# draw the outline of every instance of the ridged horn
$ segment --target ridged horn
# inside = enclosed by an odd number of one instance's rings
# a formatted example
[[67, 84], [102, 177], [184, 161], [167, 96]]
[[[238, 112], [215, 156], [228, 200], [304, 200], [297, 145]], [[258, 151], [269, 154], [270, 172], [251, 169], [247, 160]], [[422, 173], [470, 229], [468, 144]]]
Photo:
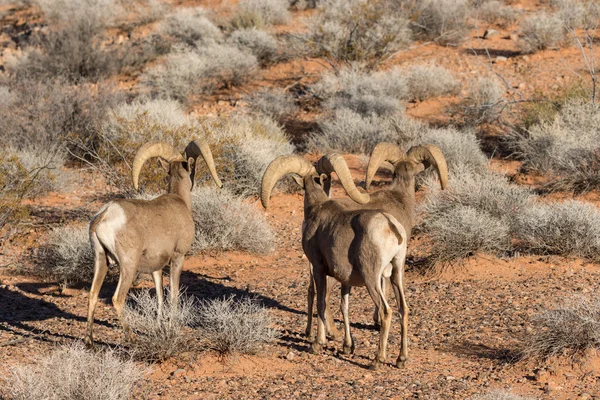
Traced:
[[361, 193], [355, 185], [345, 159], [340, 154], [332, 153], [322, 157], [317, 163], [317, 171], [320, 173], [325, 173], [329, 175], [333, 172], [335, 172], [347, 193], [352, 200], [360, 204], [369, 203], [370, 197], [367, 193]]
[[186, 158], [193, 157], [195, 162], [194, 166], [191, 172], [191, 179], [193, 183], [194, 181], [197, 158], [201, 155], [207, 165], [212, 178], [217, 186], [221, 188], [223, 185], [217, 174], [216, 168], [212, 154], [208, 143], [205, 141], [199, 139], [195, 139], [188, 144], [185, 150]]
[[284, 175], [292, 173], [299, 175], [303, 177], [316, 171], [312, 163], [298, 155], [290, 155], [286, 156], [280, 156], [272, 161], [267, 168], [262, 178], [261, 189], [261, 202], [264, 208], [268, 208], [271, 193], [275, 185]]
[[385, 142], [381, 142], [376, 145], [371, 154], [366, 174], [365, 186], [368, 191], [372, 181], [377, 171], [384, 161], [388, 161], [393, 164], [394, 164], [406, 157], [405, 153], [395, 144]]
[[151, 143], [147, 143], [139, 148], [134, 158], [132, 169], [132, 178], [134, 189], [138, 189], [139, 176], [144, 163], [148, 160], [155, 157], [159, 157], [168, 162], [179, 161], [185, 161], [181, 155], [175, 151], [175, 150], [169, 143], [163, 142], [153, 142]]
[[426, 168], [432, 165], [435, 167], [440, 181], [441, 188], [444, 189], [447, 187], [448, 177], [448, 167], [444, 156], [440, 148], [432, 144], [427, 144], [413, 147], [407, 152], [407, 157], [417, 162], [422, 162]]

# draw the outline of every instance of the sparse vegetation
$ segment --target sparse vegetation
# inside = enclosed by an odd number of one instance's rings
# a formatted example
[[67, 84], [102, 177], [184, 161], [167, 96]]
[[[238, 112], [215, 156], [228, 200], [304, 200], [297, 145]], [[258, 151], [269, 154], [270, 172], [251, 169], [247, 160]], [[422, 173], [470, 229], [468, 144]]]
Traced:
[[150, 90], [151, 94], [157, 97], [167, 98], [171, 97], [185, 102], [192, 93], [208, 93], [222, 86], [237, 85], [247, 80], [259, 63], [255, 56], [244, 52], [233, 46], [212, 43], [196, 49], [180, 49], [168, 55], [164, 63], [151, 68], [141, 76], [141, 83]]
[[296, 113], [298, 109], [294, 102], [293, 96], [287, 92], [275, 89], [263, 89], [263, 90], [256, 92], [247, 98], [248, 106], [253, 112], [263, 114], [271, 118], [276, 121], [279, 121]]
[[528, 336], [524, 344], [525, 357], [529, 357], [546, 359], [555, 356], [567, 355], [574, 356], [583, 355], [587, 350], [600, 349], [600, 301], [596, 298], [588, 298], [581, 296], [571, 296], [561, 305], [554, 309], [543, 311], [532, 318], [534, 330], [532, 334]]
[[143, 371], [133, 361], [120, 359], [115, 352], [108, 350], [97, 352], [87, 351], [80, 343], [69, 346], [60, 347], [47, 356], [42, 358], [34, 365], [13, 367], [3, 386], [9, 398], [16, 400], [45, 399], [78, 399], [101, 400], [125, 400], [130, 398], [133, 390], [143, 377]]
[[[228, 189], [237, 195], [250, 196], [258, 194], [263, 173], [271, 161], [281, 155], [291, 154], [294, 149], [286, 134], [276, 122], [264, 115], [256, 115], [252, 116], [238, 116], [207, 121], [203, 125], [206, 132], [211, 141], [211, 148], [220, 175]], [[203, 165], [197, 165], [197, 179], [207, 175]]]
[[482, 173], [487, 172], [488, 160], [484, 153], [481, 151], [480, 144], [474, 132], [469, 130], [460, 131], [453, 128], [440, 128], [438, 129], [426, 129], [420, 135], [417, 141], [420, 144], [432, 143], [438, 146], [442, 149], [450, 171], [470, 171], [476, 173]]
[[266, 65], [275, 60], [278, 52], [278, 47], [277, 40], [267, 32], [253, 28], [241, 29], [233, 32], [228, 39], [231, 44], [237, 47], [242, 51], [247, 51], [254, 55], [262, 65]]
[[198, 307], [198, 315], [199, 319], [197, 331], [197, 335], [203, 345], [208, 349], [214, 350], [222, 356], [231, 356], [237, 353], [246, 354], [256, 354], [264, 344], [268, 344], [275, 340], [279, 334], [272, 326], [273, 322], [267, 309], [256, 300], [249, 298], [244, 298], [237, 300], [232, 296], [227, 298], [208, 300], [201, 302]]
[[342, 69], [336, 73], [331, 72], [324, 74], [320, 80], [311, 87], [311, 92], [318, 98], [324, 100], [324, 107], [330, 110], [348, 109], [363, 116], [368, 117], [374, 114], [381, 116], [393, 114], [403, 110], [400, 100], [407, 97], [408, 88], [406, 79], [400, 70], [394, 69], [390, 71], [370, 73], [361, 71], [357, 64], [347, 68]]
[[540, 50], [553, 49], [559, 48], [565, 42], [565, 27], [562, 20], [556, 15], [542, 12], [529, 17], [523, 20], [520, 25], [521, 31], [521, 39], [520, 46], [523, 52], [530, 53], [536, 52]]
[[38, 263], [36, 271], [45, 278], [61, 281], [67, 284], [89, 282], [92, 280], [94, 271], [94, 254], [90, 244], [88, 229], [87, 225], [83, 226], [67, 226], [54, 228], [50, 233], [45, 244], [38, 249]]
[[514, 230], [516, 238], [520, 241], [520, 246], [535, 254], [553, 254], [580, 257], [596, 260], [600, 258], [600, 210], [592, 204], [575, 201], [565, 201], [567, 202], [546, 204], [532, 203], [519, 213], [515, 215]]
[[460, 85], [459, 81], [455, 78], [451, 72], [445, 68], [432, 65], [426, 66], [417, 66], [410, 68], [407, 72], [408, 98], [420, 101], [435, 97], [454, 94], [459, 89]]
[[97, 129], [105, 118], [108, 110], [122, 100], [122, 95], [109, 86], [99, 85], [95, 88], [88, 85], [71, 86], [62, 79], [36, 81], [29, 79], [21, 79], [9, 82], [7, 88], [10, 95], [6, 105], [0, 108], [0, 139], [5, 144], [24, 151], [47, 153], [53, 149], [61, 150], [57, 154], [65, 156], [66, 149], [77, 150], [67, 144], [72, 140], [80, 141], [89, 146], [96, 141]]
[[307, 146], [310, 151], [317, 152], [341, 151], [351, 153], [366, 154], [370, 153], [376, 144], [383, 141], [392, 142], [404, 147], [418, 136], [424, 125], [399, 113], [383, 117], [375, 115], [365, 116], [345, 108], [336, 111], [332, 118], [325, 119], [319, 123], [320, 132], [315, 132], [310, 135]]
[[488, 123], [494, 121], [499, 117], [502, 110], [505, 105], [504, 98], [505, 89], [498, 80], [491, 77], [484, 77], [480, 77], [470, 85], [468, 95], [464, 101], [465, 111], [465, 118], [470, 121], [476, 124], [481, 123]]
[[192, 211], [196, 226], [195, 241], [192, 248], [196, 251], [209, 251], [213, 250], [224, 251], [238, 250], [262, 254], [269, 252], [273, 248], [275, 237], [263, 214], [258, 213], [253, 205], [245, 203], [242, 199], [233, 195], [225, 189], [217, 190], [211, 187], [199, 187], [192, 192]]
[[488, 23], [496, 25], [500, 27], [505, 28], [515, 23], [520, 13], [519, 11], [514, 8], [507, 5], [502, 1], [496, 0], [488, 0], [479, 5], [477, 9], [477, 16]]
[[151, 295], [149, 290], [143, 290], [130, 295], [131, 302], [126, 303], [124, 311], [124, 320], [136, 336], [130, 345], [130, 354], [135, 359], [151, 362], [164, 361], [184, 351], [189, 349], [190, 332], [185, 330], [195, 322], [193, 299], [180, 293], [177, 307], [170, 302], [170, 292], [166, 293], [162, 312], [159, 312], [157, 298]]
[[520, 396], [507, 391], [497, 390], [492, 391], [485, 394], [475, 396], [470, 399], [472, 400], [534, 400], [533, 398]]
[[436, 190], [427, 198], [424, 208], [426, 213], [423, 220], [423, 229], [431, 236], [431, 263], [442, 265], [465, 258], [479, 251], [498, 253], [506, 252], [512, 249], [511, 238], [515, 228], [515, 216], [520, 214], [529, 206], [532, 195], [526, 188], [509, 184], [504, 176], [489, 172], [477, 173], [467, 170], [453, 170], [450, 175], [449, 189], [445, 191]]
[[524, 169], [539, 173], [550, 174], [552, 179], [545, 187], [549, 190], [568, 190], [578, 193], [583, 193], [599, 187], [600, 165], [598, 161], [598, 153], [600, 149], [600, 131], [598, 123], [600, 123], [600, 113], [595, 105], [575, 99], [564, 104], [554, 119], [541, 122], [530, 127], [525, 133], [515, 132], [510, 138], [510, 142], [515, 150], [515, 154], [525, 162]]
[[416, 36], [424, 40], [434, 41], [439, 44], [445, 46], [453, 46], [457, 45], [464, 40], [468, 32], [467, 18], [470, 12], [469, 2], [466, 0], [428, 0], [422, 1], [406, 0], [402, 2], [410, 15], [415, 15], [415, 21], [411, 26]]
[[232, 25], [237, 28], [261, 28], [267, 25], [277, 25], [282, 24], [288, 21], [290, 16], [288, 10], [289, 4], [288, 0], [240, 0], [238, 4], [238, 8], [232, 19]]
[[162, 21], [159, 29], [163, 33], [173, 38], [190, 46], [200, 46], [222, 41], [223, 35], [219, 28], [212, 23], [208, 17], [204, 9], [199, 6], [194, 8], [179, 8], [168, 16]]
[[381, 0], [374, 1], [358, 0], [347, 1], [339, 0], [326, 0], [319, 3], [317, 12], [308, 23], [309, 31], [306, 37], [306, 44], [314, 55], [326, 58], [331, 64], [350, 64], [358, 62], [365, 68], [371, 69], [381, 64], [400, 49], [406, 47], [411, 41], [411, 33], [406, 19], [400, 8]]

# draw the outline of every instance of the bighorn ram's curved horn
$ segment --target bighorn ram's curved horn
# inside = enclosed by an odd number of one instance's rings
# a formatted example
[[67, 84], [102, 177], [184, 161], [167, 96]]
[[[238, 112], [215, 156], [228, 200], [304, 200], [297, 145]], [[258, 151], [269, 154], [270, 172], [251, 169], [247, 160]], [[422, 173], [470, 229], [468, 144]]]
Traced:
[[369, 202], [370, 198], [368, 194], [360, 192], [354, 183], [349, 169], [345, 160], [340, 154], [332, 153], [322, 157], [317, 163], [317, 171], [320, 173], [325, 173], [328, 175], [335, 171], [345, 190], [351, 199], [360, 204], [364, 204]]
[[134, 158], [132, 169], [132, 178], [134, 189], [138, 190], [139, 175], [144, 164], [149, 158], [159, 157], [168, 162], [179, 161], [185, 161], [185, 159], [178, 153], [175, 150], [169, 143], [163, 142], [154, 142], [150, 143], [147, 143], [139, 148]]
[[441, 188], [444, 189], [447, 187], [448, 177], [448, 167], [444, 156], [440, 148], [432, 144], [424, 144], [426, 145], [415, 146], [410, 149], [407, 154], [407, 157], [417, 162], [422, 162], [426, 168], [432, 165], [436, 168], [440, 182]]
[[366, 189], [368, 190], [377, 171], [384, 161], [388, 161], [394, 164], [406, 157], [405, 153], [395, 144], [385, 142], [381, 142], [376, 145], [372, 152], [367, 169], [365, 184]]
[[261, 202], [265, 210], [268, 206], [272, 189], [275, 185], [284, 175], [292, 173], [299, 175], [303, 177], [311, 173], [317, 173], [311, 162], [297, 155], [289, 155], [287, 156], [281, 156], [273, 160], [266, 169], [262, 178], [261, 189]]
[[[187, 146], [185, 150], [186, 158], [192, 157], [196, 163], [198, 157], [199, 157], [201, 154], [208, 167], [210, 173], [214, 181], [219, 188], [223, 186], [221, 181], [218, 177], [212, 153], [209, 146], [207, 142], [199, 139], [197, 139], [190, 142]], [[196, 166], [195, 164], [191, 173], [191, 179], [193, 183], [194, 181]]]

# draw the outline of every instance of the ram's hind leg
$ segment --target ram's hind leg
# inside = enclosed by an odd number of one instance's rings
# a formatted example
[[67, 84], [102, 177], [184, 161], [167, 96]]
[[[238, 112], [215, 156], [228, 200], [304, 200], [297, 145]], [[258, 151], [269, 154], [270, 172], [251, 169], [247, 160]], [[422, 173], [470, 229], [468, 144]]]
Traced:
[[305, 331], [306, 338], [311, 338], [312, 327], [313, 321], [313, 314], [315, 291], [315, 286], [312, 268], [312, 264], [309, 263], [309, 284], [307, 294], [307, 323]]
[[94, 276], [92, 285], [90, 290], [89, 297], [88, 315], [85, 341], [86, 347], [93, 347], [93, 332], [94, 314], [97, 303], [100, 290], [107, 273], [108, 267], [108, 263], [107, 254], [94, 233], [92, 234], [91, 240], [93, 244], [93, 249], [95, 253], [94, 260]]
[[325, 310], [327, 306], [326, 302], [327, 292], [327, 278], [324, 267], [321, 265], [317, 265], [313, 263], [313, 275], [316, 288], [317, 302], [317, 311], [318, 315], [317, 324], [317, 334], [312, 346], [312, 351], [317, 354], [321, 352], [323, 346], [326, 342], [325, 324], [326, 314]]
[[341, 302], [340, 306], [343, 317], [344, 325], [344, 335], [343, 352], [346, 354], [353, 354], [355, 350], [355, 344], [350, 332], [349, 313], [349, 298], [351, 286], [342, 284], [341, 293]]
[[124, 322], [124, 311], [125, 303], [128, 292], [132, 285], [137, 275], [138, 258], [124, 257], [122, 256], [118, 257], [120, 264], [120, 274], [118, 284], [112, 299], [113, 305], [117, 313], [118, 317], [125, 332], [126, 341], [130, 341], [132, 338], [131, 328]]
[[404, 270], [404, 256], [395, 258], [392, 262], [393, 266], [391, 279], [394, 287], [396, 297], [399, 307], [399, 311], [401, 319], [401, 347], [400, 354], [396, 362], [396, 366], [400, 368], [404, 367], [406, 362], [408, 359], [407, 343], [408, 331], [408, 317], [409, 309], [407, 304], [403, 286]]
[[374, 274], [374, 276], [365, 276], [365, 283], [368, 291], [379, 312], [379, 318], [381, 322], [380, 333], [380, 337], [377, 355], [372, 365], [372, 369], [377, 369], [379, 365], [385, 363], [387, 351], [387, 343], [391, 321], [391, 308], [387, 302], [386, 297], [381, 284], [382, 277], [381, 274]]
[[161, 269], [153, 272], [152, 276], [155, 286], [158, 304], [158, 313], [159, 317], [162, 317], [163, 306], [164, 302], [163, 276], [163, 272], [162, 267]]

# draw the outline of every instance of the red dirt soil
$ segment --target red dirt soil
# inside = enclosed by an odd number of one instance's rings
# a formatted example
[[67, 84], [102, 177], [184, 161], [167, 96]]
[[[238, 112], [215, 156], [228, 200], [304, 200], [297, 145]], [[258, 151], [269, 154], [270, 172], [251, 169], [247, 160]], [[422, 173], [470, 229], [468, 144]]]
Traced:
[[[567, 296], [600, 292], [600, 265], [556, 257], [520, 257], [501, 259], [481, 254], [442, 273], [422, 275], [411, 268], [411, 255], [423, 253], [418, 239], [409, 244], [409, 261], [405, 284], [409, 307], [409, 361], [405, 369], [396, 369], [392, 364], [399, 351], [399, 322], [395, 315], [390, 334], [388, 364], [375, 372], [368, 368], [376, 350], [378, 333], [372, 326], [372, 302], [363, 288], [355, 288], [350, 299], [351, 330], [358, 346], [353, 357], [341, 353], [341, 341], [330, 341], [321, 356], [309, 353], [310, 343], [303, 335], [306, 319], [307, 262], [301, 249], [302, 196], [298, 194], [275, 194], [266, 216], [278, 237], [277, 249], [265, 257], [235, 251], [187, 258], [181, 282], [189, 294], [205, 299], [229, 295], [254, 296], [270, 308], [281, 336], [258, 355], [221, 360], [212, 352], [198, 352], [198, 343], [190, 343], [188, 352], [163, 364], [150, 366], [150, 372], [134, 397], [149, 399], [293, 398], [370, 398], [463, 399], [495, 389], [507, 389], [514, 393], [544, 399], [600, 399], [600, 358], [592, 353], [582, 360], [559, 358], [540, 363], [517, 361], [523, 339], [531, 332], [530, 317], [541, 310], [554, 307]], [[57, 344], [82, 340], [85, 332], [88, 287], [63, 289], [60, 285], [0, 268], [0, 377], [6, 376], [11, 366], [34, 362], [36, 357], [48, 354]], [[507, 79], [509, 96], [517, 92], [527, 98], [538, 92], [550, 96], [576, 82], [583, 65], [578, 49], [547, 50], [527, 57], [518, 53], [514, 36], [517, 26], [499, 30], [500, 34], [491, 40], [479, 39], [487, 27], [481, 25], [464, 44], [450, 49], [431, 44], [417, 45], [393, 58], [385, 67], [432, 63], [451, 69], [465, 85], [478, 76], [495, 72]], [[244, 86], [196, 101], [189, 110], [200, 115], [216, 115], [229, 112], [241, 105], [243, 96], [264, 86], [286, 87], [297, 81], [303, 84], [314, 82], [325, 67], [317, 60], [291, 60], [263, 70], [259, 78]], [[37, 207], [60, 214], [79, 207], [94, 213], [101, 205], [96, 196], [102, 194], [102, 185], [95, 181], [82, 187], [90, 179], [87, 173], [73, 170], [76, 192], [52, 193], [35, 201]], [[96, 338], [101, 346], [116, 346], [123, 343], [123, 336], [110, 301], [115, 285], [106, 282], [96, 312]], [[457, 104], [459, 98], [441, 98], [407, 105], [408, 114], [432, 123], [447, 121], [446, 106]], [[10, 264], [12, 270], [21, 265], [13, 256], [37, 245], [47, 232], [47, 226], [35, 226], [22, 238], [0, 250], [0, 265]], [[493, 160], [490, 168], [503, 171], [520, 184], [533, 185], [543, 182], [543, 178], [520, 175], [518, 162]], [[200, 6], [219, 10], [233, 2], [180, 0], [170, 2], [177, 6]], [[347, 156], [356, 179], [364, 176], [364, 166], [360, 157]], [[541, 9], [537, 0], [511, 2], [526, 11]], [[27, 9], [4, 19], [34, 18]], [[330, 305], [339, 319], [337, 289]], [[590, 193], [581, 199], [598, 203], [598, 193]], [[298, 29], [294, 27], [274, 28], [278, 33]], [[341, 188], [334, 186], [333, 196], [342, 196]], [[136, 287], [152, 287], [149, 278]], [[6, 47], [0, 57], [6, 56], [14, 50]], [[549, 199], [565, 199], [569, 195], [555, 195]], [[265, 212], [255, 200], [256, 213]], [[298, 119], [310, 120], [314, 117], [301, 114]]]

